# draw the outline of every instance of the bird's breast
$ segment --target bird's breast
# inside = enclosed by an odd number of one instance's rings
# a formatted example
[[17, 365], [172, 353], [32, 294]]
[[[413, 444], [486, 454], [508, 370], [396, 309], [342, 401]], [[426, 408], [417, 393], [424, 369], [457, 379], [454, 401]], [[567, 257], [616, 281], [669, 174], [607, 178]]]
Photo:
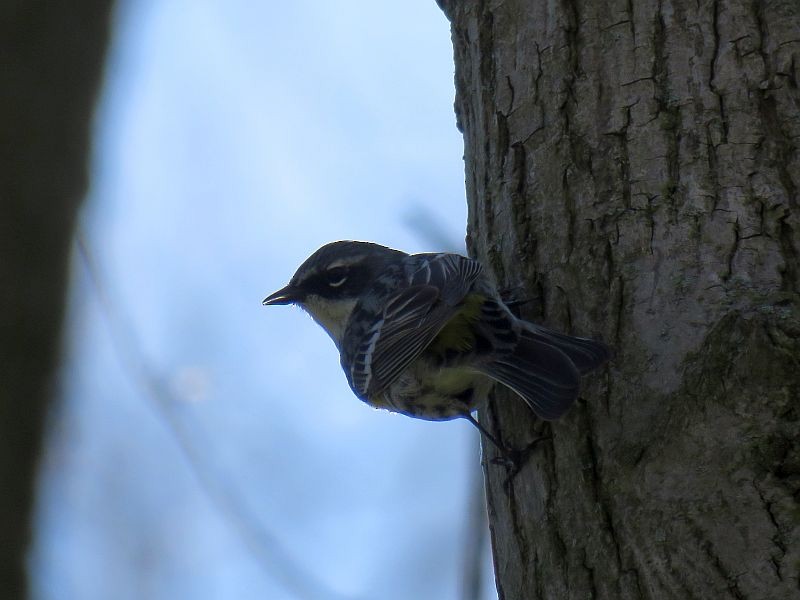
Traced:
[[437, 421], [454, 419], [474, 410], [485, 402], [492, 383], [484, 376], [465, 367], [449, 368], [432, 368], [423, 361], [417, 361], [383, 392], [368, 399], [371, 405], [421, 419]]

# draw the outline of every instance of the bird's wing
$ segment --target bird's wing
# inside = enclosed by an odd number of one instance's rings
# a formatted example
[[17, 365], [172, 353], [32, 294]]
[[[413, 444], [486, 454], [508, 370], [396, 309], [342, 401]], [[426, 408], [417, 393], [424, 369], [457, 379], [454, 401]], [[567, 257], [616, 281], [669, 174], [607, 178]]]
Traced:
[[435, 287], [440, 291], [443, 301], [451, 305], [457, 305], [464, 297], [483, 270], [479, 262], [457, 254], [440, 253], [438, 254], [418, 254], [411, 257], [416, 260], [410, 269], [409, 278], [409, 285], [430, 285]]
[[399, 281], [400, 288], [390, 294], [378, 313], [356, 306], [351, 322], [368, 324], [356, 336], [355, 342], [343, 356], [342, 363], [353, 391], [362, 399], [386, 389], [420, 355], [457, 311], [461, 302], [482, 270], [480, 264], [473, 260], [454, 254], [415, 255], [416, 260]]

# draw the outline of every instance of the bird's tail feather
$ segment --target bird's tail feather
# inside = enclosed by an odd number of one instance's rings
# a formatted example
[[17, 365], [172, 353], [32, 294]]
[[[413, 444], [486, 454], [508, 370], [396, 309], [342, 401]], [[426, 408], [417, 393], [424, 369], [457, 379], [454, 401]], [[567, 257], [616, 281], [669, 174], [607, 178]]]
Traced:
[[578, 396], [580, 384], [580, 374], [568, 355], [548, 341], [542, 341], [540, 337], [522, 336], [514, 351], [498, 357], [481, 368], [482, 372], [513, 390], [524, 399], [537, 416], [545, 420], [555, 420], [564, 414]]
[[554, 346], [566, 355], [575, 366], [580, 374], [584, 375], [602, 365], [613, 357], [613, 352], [609, 346], [600, 341], [587, 338], [576, 337], [554, 331], [532, 323], [526, 322], [522, 334], [523, 338], [535, 343], [544, 343]]

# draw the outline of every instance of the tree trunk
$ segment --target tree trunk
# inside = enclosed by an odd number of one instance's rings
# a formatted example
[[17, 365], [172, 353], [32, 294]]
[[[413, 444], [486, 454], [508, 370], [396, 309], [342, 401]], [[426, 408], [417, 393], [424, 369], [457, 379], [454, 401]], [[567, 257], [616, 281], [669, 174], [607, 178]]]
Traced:
[[44, 419], [51, 395], [60, 342], [61, 323], [65, 304], [69, 251], [75, 217], [86, 188], [90, 122], [108, 35], [110, 0], [86, 0], [76, 3], [6, 0], [0, 9], [0, 145], [0, 369], [0, 588], [4, 599], [27, 598], [25, 562], [29, 536], [38, 453], [42, 443]]
[[523, 287], [523, 316], [575, 334], [601, 336], [615, 348], [617, 356], [606, 371], [586, 378], [581, 401], [557, 424], [539, 423], [514, 395], [500, 391], [480, 419], [516, 448], [545, 431], [553, 434], [512, 477], [502, 467], [485, 462], [486, 486], [498, 591], [505, 600], [584, 598], [781, 599], [800, 598], [800, 264], [800, 153], [800, 2], [784, 1], [594, 0], [523, 1], [439, 0], [451, 23], [455, 53], [457, 121], [464, 134], [470, 251], [486, 265], [503, 288]]

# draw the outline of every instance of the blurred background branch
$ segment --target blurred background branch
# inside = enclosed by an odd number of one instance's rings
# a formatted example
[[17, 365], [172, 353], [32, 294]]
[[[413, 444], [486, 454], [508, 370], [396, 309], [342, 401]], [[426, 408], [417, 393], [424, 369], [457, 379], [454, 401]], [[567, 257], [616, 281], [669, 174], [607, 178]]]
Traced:
[[54, 377], [57, 368], [66, 295], [69, 250], [77, 212], [87, 188], [90, 125], [109, 35], [110, 0], [86, 0], [78, 3], [8, 0], [0, 5], [0, 135], [0, 337], [0, 541], [0, 588], [7, 599], [28, 598], [25, 565], [30, 535], [36, 473], [47, 411], [54, 392]]

